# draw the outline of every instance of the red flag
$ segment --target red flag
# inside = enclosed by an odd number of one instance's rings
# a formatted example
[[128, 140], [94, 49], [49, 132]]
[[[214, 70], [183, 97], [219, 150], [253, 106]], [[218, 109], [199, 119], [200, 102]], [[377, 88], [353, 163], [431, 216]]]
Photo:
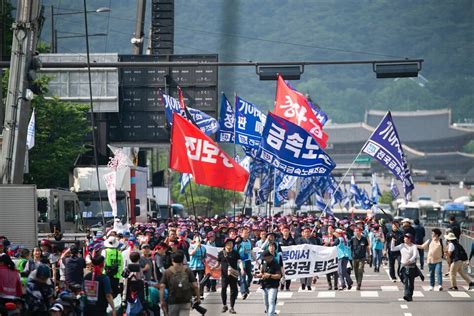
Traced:
[[217, 145], [211, 138], [206, 135], [198, 128], [181, 116], [173, 112], [172, 143], [170, 157], [170, 168], [180, 172], [192, 174], [195, 182], [200, 184], [242, 192], [245, 188], [249, 175], [247, 171], [237, 163], [222, 150]]
[[290, 88], [279, 74], [278, 78], [275, 105], [273, 113], [303, 128], [310, 133], [323, 149], [328, 145], [326, 143], [328, 138], [327, 134], [324, 132], [321, 124], [312, 110], [311, 106], [308, 103], [306, 98], [300, 93]]

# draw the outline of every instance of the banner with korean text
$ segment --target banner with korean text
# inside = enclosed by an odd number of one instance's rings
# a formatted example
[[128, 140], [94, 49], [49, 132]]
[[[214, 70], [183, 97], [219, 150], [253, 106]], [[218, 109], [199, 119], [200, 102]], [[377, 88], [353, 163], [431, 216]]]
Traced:
[[402, 146], [401, 142], [390, 112], [388, 111], [363, 148], [363, 152], [375, 158], [390, 171], [396, 177], [403, 183], [405, 198], [415, 188]]
[[235, 143], [244, 146], [252, 148], [258, 148], [259, 146], [262, 135], [263, 128], [265, 124], [266, 115], [259, 110], [255, 105], [237, 96], [235, 98]]
[[328, 175], [335, 168], [336, 164], [330, 156], [325, 153], [313, 137], [303, 128], [287, 120], [277, 116], [270, 112], [267, 117], [260, 145], [260, 159], [268, 163], [288, 175], [303, 177]]
[[[286, 280], [290, 280], [329, 274], [337, 271], [337, 247], [328, 247], [306, 244], [301, 245], [289, 246], [282, 246], [282, 256]], [[206, 269], [206, 273], [211, 273], [211, 278], [220, 278], [220, 270], [212, 270], [211, 267], [215, 266], [217, 262], [217, 255], [222, 248], [219, 248], [207, 245], [202, 245], [206, 248], [207, 256], [205, 261]], [[260, 258], [261, 251], [258, 247], [253, 249], [256, 255], [256, 258]], [[254, 269], [258, 269], [259, 263], [253, 262]]]
[[221, 106], [219, 116], [219, 122], [220, 128], [216, 135], [216, 142], [230, 143], [234, 142], [234, 119], [235, 121], [234, 111], [231, 104], [228, 100], [224, 93], [221, 97]]

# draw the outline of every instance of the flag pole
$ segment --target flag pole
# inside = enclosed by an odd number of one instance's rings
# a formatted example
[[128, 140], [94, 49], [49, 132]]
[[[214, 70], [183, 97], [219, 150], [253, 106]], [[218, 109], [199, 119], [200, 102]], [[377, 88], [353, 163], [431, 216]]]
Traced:
[[196, 210], [194, 202], [193, 194], [192, 189], [192, 182], [189, 183], [190, 189], [191, 199], [193, 210], [193, 212], [195, 220], [196, 220]]
[[[236, 152], [236, 132], [235, 134], [237, 121], [236, 112], [236, 101], [237, 95], [235, 91], [234, 93], [234, 133], [233, 152], [233, 157], [235, 160]], [[233, 194], [233, 221], [235, 224], [236, 210], [236, 192], [234, 189]]]
[[[335, 190], [336, 191], [338, 190], [350, 171], [353, 167], [356, 161], [361, 154], [364, 148], [375, 132], [380, 124], [379, 122], [379, 124], [371, 133], [366, 141], [360, 149], [357, 155], [349, 167], [338, 184]], [[325, 213], [329, 203], [326, 203], [325, 207], [322, 213]]]

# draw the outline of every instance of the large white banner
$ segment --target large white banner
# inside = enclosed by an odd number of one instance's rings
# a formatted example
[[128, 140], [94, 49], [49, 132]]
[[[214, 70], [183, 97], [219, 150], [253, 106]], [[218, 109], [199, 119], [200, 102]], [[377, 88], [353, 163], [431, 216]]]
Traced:
[[[328, 247], [304, 244], [303, 245], [287, 246], [282, 247], [282, 257], [286, 280], [296, 279], [328, 274], [337, 271], [337, 247]], [[209, 272], [209, 266], [215, 266], [217, 255], [221, 248], [205, 245], [204, 246], [207, 252], [206, 267], [207, 272]], [[262, 251], [260, 248], [254, 248], [258, 262]], [[254, 270], [258, 270], [259, 263], [253, 262]], [[214, 270], [211, 277], [218, 278], [220, 273], [216, 274]]]
[[103, 176], [107, 189], [108, 199], [111, 206], [112, 212], [112, 216], [115, 217], [117, 216], [117, 211], [116, 190], [116, 178], [117, 172], [113, 171]]

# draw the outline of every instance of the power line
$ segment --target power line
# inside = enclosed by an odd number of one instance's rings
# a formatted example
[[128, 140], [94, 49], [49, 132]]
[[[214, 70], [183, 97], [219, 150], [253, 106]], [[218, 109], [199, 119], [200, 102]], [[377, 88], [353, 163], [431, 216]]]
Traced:
[[252, 40], [272, 43], [289, 45], [317, 49], [334, 51], [348, 53], [360, 54], [376, 56], [395, 58], [406, 58], [404, 57], [398, 56], [379, 53], [368, 52], [364, 51], [357, 51], [337, 48], [312, 45], [297, 43], [288, 42], [276, 40], [271, 40], [267, 39], [236, 34], [217, 32], [208, 31], [200, 30], [184, 27], [175, 27], [177, 28], [186, 30], [194, 32], [202, 33], [219, 36], [226, 36], [239, 38]]

